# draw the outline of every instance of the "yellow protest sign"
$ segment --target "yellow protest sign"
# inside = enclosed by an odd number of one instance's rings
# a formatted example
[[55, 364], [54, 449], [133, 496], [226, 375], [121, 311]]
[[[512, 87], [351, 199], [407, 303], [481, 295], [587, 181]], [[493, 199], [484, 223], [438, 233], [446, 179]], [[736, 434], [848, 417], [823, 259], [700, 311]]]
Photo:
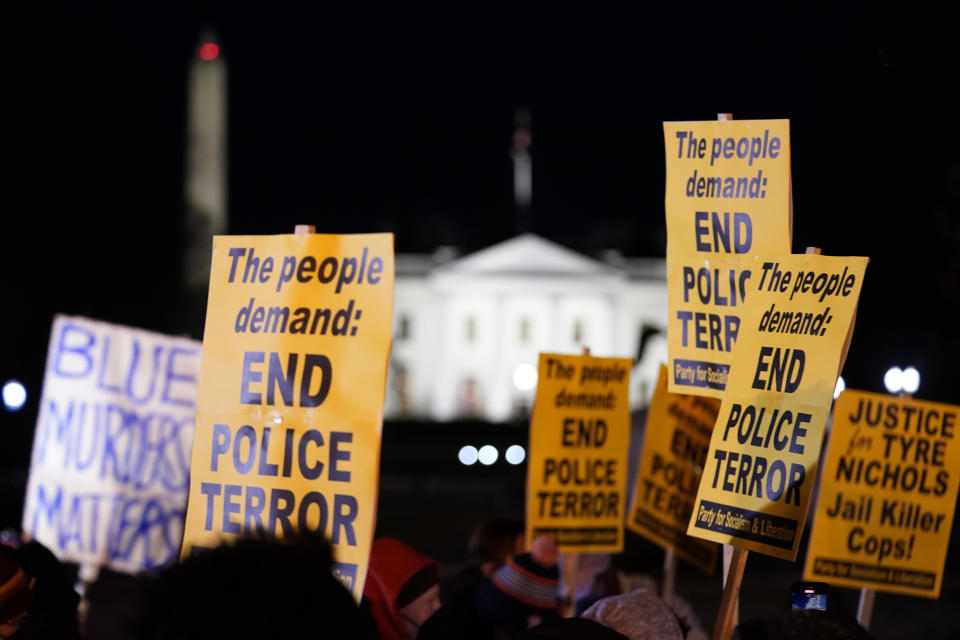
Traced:
[[713, 433], [688, 533], [701, 538], [729, 544], [791, 560], [795, 559], [816, 472], [822, 438], [844, 348], [858, 300], [868, 259], [814, 255], [794, 255], [777, 258], [757, 258], [752, 268], [757, 275], [751, 282], [731, 374]]
[[842, 393], [835, 404], [829, 445], [821, 477], [821, 483], [804, 571], [805, 579], [826, 581], [839, 586], [860, 587], [931, 598], [939, 597], [960, 479], [960, 444], [955, 439], [960, 421], [958, 406], [849, 390]]
[[666, 196], [668, 315], [669, 391], [719, 397], [727, 385], [733, 347], [742, 328], [744, 300], [756, 272], [748, 255], [783, 255], [791, 252], [790, 138], [788, 120], [746, 120], [742, 121], [664, 122], [666, 161]]
[[713, 429], [720, 405], [720, 400], [693, 395], [668, 393], [668, 368], [661, 365], [657, 386], [649, 407], [632, 506], [627, 523], [628, 528], [665, 548], [674, 550], [679, 557], [708, 573], [716, 568], [717, 545], [691, 536], [686, 533]]
[[283, 537], [297, 530], [322, 531], [333, 543], [336, 560], [335, 573], [359, 599], [362, 591], [375, 521], [382, 416], [392, 315], [394, 266], [392, 234], [344, 235], [299, 234], [295, 235], [215, 237], [199, 385], [199, 396], [182, 554], [256, 531]]
[[526, 534], [528, 541], [540, 535], [553, 538], [561, 552], [620, 552], [623, 547], [623, 524], [626, 502], [625, 494], [630, 428], [628, 388], [631, 359], [607, 358], [540, 353], [538, 374], [538, 387], [530, 427], [527, 490]]

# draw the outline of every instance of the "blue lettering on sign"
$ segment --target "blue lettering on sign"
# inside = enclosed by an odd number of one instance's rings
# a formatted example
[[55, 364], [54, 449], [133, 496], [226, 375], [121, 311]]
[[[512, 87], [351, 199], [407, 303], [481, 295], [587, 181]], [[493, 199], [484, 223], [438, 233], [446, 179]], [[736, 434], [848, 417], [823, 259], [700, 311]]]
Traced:
[[200, 356], [200, 349], [179, 346], [172, 347], [134, 335], [127, 340], [118, 340], [119, 334], [99, 334], [90, 327], [67, 321], [62, 323], [52, 348], [50, 375], [56, 378], [75, 380], [91, 379], [99, 390], [109, 394], [116, 394], [140, 406], [153, 400], [171, 406], [192, 408], [196, 406], [196, 377], [187, 372], [193, 359], [193, 371], [197, 369], [196, 362]]
[[357, 573], [357, 565], [352, 563], [334, 562], [332, 569], [333, 574], [347, 589], [352, 591], [356, 583]]
[[190, 398], [183, 395], [185, 387], [196, 393], [197, 383], [197, 377], [181, 370], [178, 364], [182, 365], [191, 358], [199, 358], [200, 350], [175, 347], [169, 350], [167, 365], [165, 369], [164, 383], [161, 401], [165, 403], [191, 408], [195, 407], [196, 402]]
[[185, 510], [165, 504], [170, 498], [162, 495], [154, 497], [126, 496], [109, 493], [70, 493], [69, 489], [62, 486], [37, 483], [34, 488], [32, 517], [28, 525], [28, 532], [36, 538], [43, 528], [53, 529], [56, 550], [63, 553], [74, 552], [94, 553], [104, 549], [107, 559], [128, 562], [133, 558], [144, 571], [166, 566], [177, 558], [185, 516]]
[[294, 530], [300, 530], [326, 533], [333, 544], [357, 545], [355, 521], [359, 513], [359, 504], [355, 496], [337, 493], [332, 495], [332, 501], [325, 495], [317, 491], [311, 491], [298, 498], [292, 491], [274, 487], [267, 490], [262, 487], [201, 482], [200, 489], [204, 526], [205, 531], [218, 530], [233, 534], [266, 532], [271, 535], [291, 536]]
[[140, 490], [153, 489], [159, 487], [171, 492], [186, 491], [188, 484], [193, 418], [157, 412], [140, 413], [113, 403], [96, 403], [73, 399], [63, 400], [47, 397], [45, 417], [38, 427], [34, 465], [55, 465], [65, 472], [81, 472], [96, 468], [98, 477]]
[[[287, 536], [294, 530], [307, 530], [327, 533], [332, 543], [356, 546], [355, 522], [359, 512], [359, 504], [355, 496], [343, 493], [326, 494], [313, 490], [299, 497], [291, 491], [274, 487], [267, 490], [255, 485], [239, 485], [201, 482], [200, 490], [205, 530], [212, 531], [219, 524], [218, 530], [234, 534], [257, 532]], [[349, 467], [352, 456], [353, 433], [347, 431], [330, 430], [327, 439], [318, 429], [308, 429], [299, 433], [293, 428], [286, 428], [281, 450], [278, 438], [273, 439], [271, 427], [264, 427], [258, 443], [254, 427], [243, 424], [234, 430], [230, 425], [215, 422], [210, 437], [210, 471], [225, 472], [230, 468], [238, 474], [277, 477], [282, 464], [284, 478], [295, 472], [305, 480], [319, 480], [325, 475], [330, 482], [350, 483], [352, 474]], [[271, 441], [276, 442], [275, 456], [269, 455]], [[278, 461], [267, 463], [268, 457]]]
[[61, 328], [53, 361], [54, 365], [53, 370], [55, 375], [66, 378], [82, 378], [88, 375], [93, 369], [94, 364], [90, 351], [96, 341], [93, 333], [82, 327], [66, 323]]

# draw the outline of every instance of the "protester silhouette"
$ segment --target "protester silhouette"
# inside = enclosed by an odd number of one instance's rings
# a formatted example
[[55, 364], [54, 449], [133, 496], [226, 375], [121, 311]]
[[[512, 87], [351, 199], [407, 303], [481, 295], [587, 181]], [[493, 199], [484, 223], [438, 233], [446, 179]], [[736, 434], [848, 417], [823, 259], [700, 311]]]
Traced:
[[465, 640], [509, 640], [520, 638], [533, 626], [558, 616], [558, 575], [556, 545], [547, 538], [538, 538], [533, 541], [530, 552], [515, 554], [507, 563], [473, 586], [463, 589], [444, 605], [421, 629], [419, 640], [438, 640], [446, 638], [457, 638]]
[[319, 535], [302, 533], [289, 538], [250, 537], [200, 552], [166, 569], [145, 586], [141, 614], [133, 629], [134, 636], [142, 640], [191, 640], [287, 638], [303, 637], [366, 640], [375, 636], [347, 588], [332, 575], [333, 554], [329, 542]]
[[370, 610], [383, 640], [411, 640], [417, 636], [421, 627], [440, 607], [438, 575], [438, 565], [434, 560], [420, 553], [399, 540], [391, 538], [380, 538], [373, 542], [364, 593], [364, 604], [369, 603]]
[[80, 639], [77, 612], [79, 597], [73, 588], [65, 567], [47, 548], [35, 541], [29, 541], [15, 549], [0, 543], [0, 638], [20, 640], [69, 640]]

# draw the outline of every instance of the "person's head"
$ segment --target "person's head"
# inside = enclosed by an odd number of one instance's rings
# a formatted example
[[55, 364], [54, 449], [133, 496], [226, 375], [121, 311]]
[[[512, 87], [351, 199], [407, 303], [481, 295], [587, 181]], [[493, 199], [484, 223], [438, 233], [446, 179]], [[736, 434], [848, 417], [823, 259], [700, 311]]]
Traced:
[[682, 640], [684, 635], [677, 617], [667, 604], [659, 597], [644, 590], [636, 590], [631, 592], [601, 599], [584, 611], [582, 617], [596, 621], [624, 635], [631, 640], [646, 640], [650, 638], [661, 640]]
[[515, 555], [524, 551], [525, 542], [524, 537], [524, 524], [522, 520], [504, 517], [490, 519], [483, 522], [472, 531], [467, 547], [467, 557], [469, 561], [477, 565], [481, 570], [484, 576], [489, 577]]
[[373, 542], [364, 591], [364, 596], [368, 601], [383, 640], [408, 640], [416, 637], [422, 624], [440, 608], [438, 576], [438, 566], [436, 562], [400, 541], [392, 538], [380, 538]]
[[532, 628], [523, 636], [523, 640], [630, 640], [626, 636], [592, 620], [576, 617], [571, 618], [555, 618]]
[[420, 628], [441, 606], [439, 595], [439, 586], [435, 581], [432, 585], [409, 602], [401, 605], [406, 600], [398, 599], [398, 603], [406, 628], [409, 638], [416, 638]]
[[245, 538], [197, 553], [150, 579], [145, 588], [140, 618], [132, 632], [142, 640], [230, 638], [273, 638], [300, 637], [305, 629], [315, 629], [326, 637], [358, 639], [366, 637], [366, 627], [352, 595], [332, 574], [332, 549], [325, 539], [315, 534], [300, 534], [284, 540], [265, 537]]
[[11, 637], [18, 631], [28, 615], [33, 595], [34, 579], [26, 573], [17, 558], [14, 550], [0, 544], [0, 637], [5, 638]]
[[79, 599], [63, 565], [47, 548], [34, 540], [20, 545], [16, 549], [0, 544], [0, 638], [22, 639], [55, 637], [67, 640], [79, 638], [77, 619], [77, 607]]
[[531, 627], [557, 616], [559, 571], [557, 566], [558, 554], [556, 546], [549, 538], [542, 537], [534, 539], [530, 552], [516, 554], [479, 587], [477, 593], [477, 603], [479, 612], [507, 636], [518, 637]]
[[732, 638], [736, 640], [771, 640], [775, 639], [798, 640], [870, 640], [870, 634], [851, 617], [835, 614], [825, 611], [809, 609], [810, 610], [789, 610], [764, 618], [758, 618], [743, 622], [735, 629]]

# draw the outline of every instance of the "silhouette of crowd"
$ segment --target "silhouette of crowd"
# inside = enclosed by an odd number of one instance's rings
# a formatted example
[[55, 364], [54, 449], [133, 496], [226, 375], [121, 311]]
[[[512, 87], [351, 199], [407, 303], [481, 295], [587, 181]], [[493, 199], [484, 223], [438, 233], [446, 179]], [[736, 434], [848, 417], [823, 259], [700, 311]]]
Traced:
[[[548, 537], [525, 542], [522, 521], [498, 517], [478, 524], [466, 544], [466, 562], [447, 573], [428, 555], [395, 538], [378, 538], [373, 543], [362, 598], [359, 603], [335, 575], [333, 548], [324, 537], [302, 533], [289, 538], [247, 537], [195, 554], [151, 576], [140, 578], [136, 607], [115, 626], [132, 640], [167, 640], [271, 638], [327, 638], [367, 640], [544, 640], [559, 639], [702, 640], [711, 637], [688, 602], [679, 594], [673, 594], [669, 604], [659, 595], [656, 577], [624, 574], [608, 554], [583, 554], [574, 580], [563, 580], [565, 558]], [[0, 546], [0, 639], [81, 639], [81, 602], [65, 566], [37, 542]], [[831, 607], [828, 611], [787, 609], [741, 623], [731, 636], [737, 640], [833, 638], [859, 640], [872, 637], [846, 611]]]

